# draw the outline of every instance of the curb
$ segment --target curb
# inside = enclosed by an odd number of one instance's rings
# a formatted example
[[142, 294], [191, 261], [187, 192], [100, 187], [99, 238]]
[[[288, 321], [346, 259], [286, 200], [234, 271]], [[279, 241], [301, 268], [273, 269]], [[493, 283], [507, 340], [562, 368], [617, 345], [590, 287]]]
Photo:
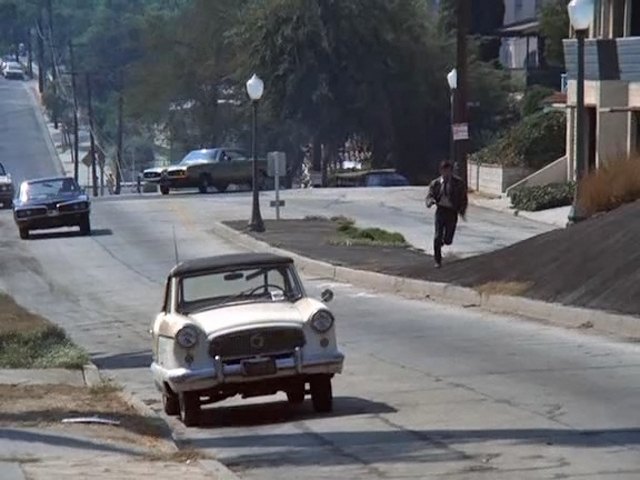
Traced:
[[[121, 397], [129, 406], [140, 414], [152, 420], [156, 425], [160, 427], [162, 434], [162, 439], [170, 451], [174, 452], [179, 452], [178, 442], [171, 427], [166, 420], [136, 396], [136, 395], [125, 388], [118, 393]], [[238, 476], [217, 460], [207, 459], [196, 462], [205, 470], [213, 475], [216, 480], [241, 480]], [[103, 379], [97, 366], [92, 362], [82, 367], [86, 385], [90, 387], [98, 385], [102, 383]]]
[[552, 325], [573, 329], [592, 330], [597, 333], [628, 338], [640, 338], [640, 318], [598, 310], [568, 306], [520, 297], [483, 294], [471, 288], [442, 283], [407, 278], [333, 265], [329, 263], [311, 259], [295, 253], [272, 246], [216, 221], [212, 233], [237, 246], [254, 251], [264, 251], [292, 258], [300, 271], [309, 276], [350, 284], [382, 293], [398, 295], [408, 299], [429, 300], [467, 308], [476, 307], [493, 313], [517, 315]]

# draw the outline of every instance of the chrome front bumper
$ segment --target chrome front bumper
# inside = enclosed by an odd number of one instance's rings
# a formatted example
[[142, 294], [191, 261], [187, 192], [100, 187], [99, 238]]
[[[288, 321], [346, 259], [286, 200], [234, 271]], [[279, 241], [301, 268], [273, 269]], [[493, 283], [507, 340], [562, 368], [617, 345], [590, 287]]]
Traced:
[[224, 364], [219, 356], [213, 360], [213, 364], [210, 368], [192, 369], [181, 368], [173, 369], [166, 369], [154, 361], [150, 367], [157, 384], [160, 388], [165, 381], [174, 392], [201, 390], [212, 388], [218, 385], [264, 381], [302, 375], [333, 374], [338, 374], [342, 372], [344, 360], [344, 354], [338, 353], [317, 357], [303, 358], [302, 352], [298, 349], [295, 354], [290, 357], [276, 360], [277, 371], [274, 375], [262, 376], [245, 376], [242, 364]]

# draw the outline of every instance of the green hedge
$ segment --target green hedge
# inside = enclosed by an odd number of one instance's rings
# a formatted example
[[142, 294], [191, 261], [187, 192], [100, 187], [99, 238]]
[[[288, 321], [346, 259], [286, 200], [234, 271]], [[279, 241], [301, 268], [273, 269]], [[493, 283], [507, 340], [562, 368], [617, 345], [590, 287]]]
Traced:
[[563, 184], [554, 184], [542, 186], [523, 187], [515, 189], [509, 194], [513, 207], [518, 210], [531, 211], [536, 211], [565, 206], [572, 205], [575, 188], [575, 183], [567, 183]]
[[565, 155], [566, 133], [566, 116], [564, 112], [552, 110], [538, 112], [526, 117], [492, 144], [473, 154], [470, 158], [470, 162], [478, 162], [482, 164], [496, 164], [504, 166], [518, 166], [539, 169]]

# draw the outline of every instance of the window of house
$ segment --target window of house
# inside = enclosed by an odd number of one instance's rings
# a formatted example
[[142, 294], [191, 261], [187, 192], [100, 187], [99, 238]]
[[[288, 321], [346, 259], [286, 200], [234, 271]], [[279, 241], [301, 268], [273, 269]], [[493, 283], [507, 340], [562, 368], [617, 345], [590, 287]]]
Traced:
[[625, 16], [625, 0], [612, 0], [610, 8], [611, 34], [611, 38], [616, 38], [624, 36]]
[[629, 29], [628, 36], [640, 36], [640, 0], [630, 0], [629, 6], [630, 10]]
[[521, 12], [523, 8], [523, 0], [515, 0], [515, 7], [516, 15], [516, 19], [519, 19], [519, 15], [517, 14], [521, 13]]

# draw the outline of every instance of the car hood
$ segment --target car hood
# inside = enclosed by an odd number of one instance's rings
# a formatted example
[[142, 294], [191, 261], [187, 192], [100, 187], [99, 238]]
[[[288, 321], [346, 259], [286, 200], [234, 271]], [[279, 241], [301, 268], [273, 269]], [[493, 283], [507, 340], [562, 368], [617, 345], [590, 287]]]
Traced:
[[0, 175], [0, 185], [3, 185], [12, 184], [12, 180], [10, 176], [8, 175]]
[[55, 196], [41, 197], [29, 199], [25, 201], [19, 199], [16, 205], [18, 207], [47, 205], [47, 206], [76, 201], [81, 201], [90, 202], [89, 197], [85, 194], [70, 193], [68, 194], [60, 194]]
[[322, 303], [308, 298], [304, 298], [295, 303], [285, 302], [265, 302], [227, 306], [189, 315], [189, 319], [203, 330], [207, 335], [218, 334], [260, 326], [281, 325], [292, 325], [301, 327], [308, 321], [312, 314], [323, 307]]
[[185, 170], [188, 166], [180, 165], [171, 165], [173, 166], [152, 167], [154, 168], [145, 169], [143, 173], [161, 173], [167, 171], [181, 170]]

